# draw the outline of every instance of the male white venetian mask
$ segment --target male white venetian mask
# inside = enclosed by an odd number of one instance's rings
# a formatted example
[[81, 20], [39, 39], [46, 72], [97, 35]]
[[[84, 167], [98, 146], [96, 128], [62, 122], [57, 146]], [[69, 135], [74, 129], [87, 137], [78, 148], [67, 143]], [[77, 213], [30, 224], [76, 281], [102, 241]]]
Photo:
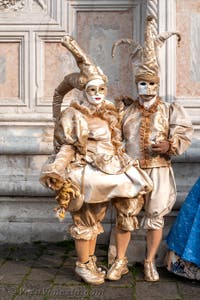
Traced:
[[89, 81], [86, 86], [85, 89], [86, 96], [89, 103], [93, 105], [97, 105], [101, 104], [105, 97], [107, 92], [107, 87], [104, 81], [100, 79], [96, 79]]
[[139, 95], [143, 100], [148, 101], [152, 99], [157, 95], [158, 91], [158, 84], [152, 81], [152, 82], [143, 81], [139, 81], [137, 84], [138, 92]]

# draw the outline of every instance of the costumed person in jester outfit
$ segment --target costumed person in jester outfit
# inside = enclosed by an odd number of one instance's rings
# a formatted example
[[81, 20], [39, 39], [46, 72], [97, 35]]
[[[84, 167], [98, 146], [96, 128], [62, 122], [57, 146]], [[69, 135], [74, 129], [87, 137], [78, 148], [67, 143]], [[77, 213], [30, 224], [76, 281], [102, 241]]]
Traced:
[[[124, 113], [123, 122], [123, 133], [126, 152], [130, 157], [138, 159], [141, 168], [147, 172], [153, 182], [153, 188], [152, 192], [144, 196], [145, 200], [144, 208], [145, 212], [141, 222], [141, 228], [147, 229], [147, 242], [146, 257], [144, 263], [144, 276], [146, 281], [159, 281], [159, 275], [156, 268], [155, 258], [162, 238], [164, 223], [164, 216], [170, 212], [176, 199], [176, 189], [173, 171], [171, 165], [171, 158], [181, 154], [190, 146], [193, 131], [191, 122], [183, 107], [176, 102], [168, 103], [162, 100], [158, 95], [160, 78], [158, 59], [158, 50], [164, 44], [165, 40], [176, 34], [180, 40], [180, 35], [176, 32], [164, 32], [155, 37], [153, 30], [155, 21], [153, 17], [147, 16], [144, 40], [144, 47], [129, 39], [123, 39], [116, 42], [113, 48], [113, 56], [116, 46], [127, 43], [131, 46], [133, 50], [131, 54], [135, 71], [135, 79], [138, 97], [135, 101], [129, 97], [121, 97], [119, 105], [123, 102], [128, 104]], [[108, 278], [113, 279], [116, 267], [114, 263], [108, 273]], [[127, 240], [130, 239], [130, 232], [127, 232]], [[116, 238], [116, 247], [119, 248], [119, 243]], [[118, 259], [115, 264], [119, 264]]]
[[[42, 184], [51, 189], [56, 191], [59, 205], [57, 214], [60, 218], [64, 217], [66, 211], [70, 211], [73, 221], [69, 229], [70, 234], [74, 238], [76, 251], [78, 257], [75, 268], [76, 275], [87, 283], [99, 285], [104, 282], [106, 274], [102, 269], [98, 268], [96, 264], [95, 249], [97, 236], [104, 231], [101, 222], [105, 215], [109, 203], [112, 199], [118, 211], [120, 222], [127, 225], [126, 230], [132, 230], [137, 228], [137, 215], [143, 204], [143, 195], [152, 190], [152, 182], [147, 174], [138, 166], [138, 162], [130, 158], [124, 151], [121, 141], [121, 117], [113, 103], [104, 99], [107, 92], [107, 78], [99, 67], [93, 64], [78, 44], [72, 37], [67, 35], [63, 38], [62, 44], [73, 54], [81, 73], [72, 73], [66, 76], [56, 89], [53, 99], [53, 116], [55, 120], [54, 143], [55, 152], [52, 156], [52, 161], [48, 161], [43, 167], [40, 180]], [[64, 96], [75, 87], [83, 92], [83, 97], [81, 101], [72, 101], [70, 105], [61, 112], [61, 106]], [[128, 273], [127, 262], [124, 258], [124, 273]]]
[[169, 233], [167, 237], [167, 244], [169, 248], [167, 255], [167, 270], [177, 275], [185, 277], [189, 279], [196, 280], [200, 280], [200, 177], [195, 183], [188, 194]]

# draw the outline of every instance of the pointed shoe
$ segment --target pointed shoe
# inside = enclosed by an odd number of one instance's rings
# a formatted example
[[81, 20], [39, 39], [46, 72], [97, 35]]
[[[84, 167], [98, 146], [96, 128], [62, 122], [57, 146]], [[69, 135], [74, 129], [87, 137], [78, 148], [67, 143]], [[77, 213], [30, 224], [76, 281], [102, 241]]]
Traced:
[[76, 263], [75, 272], [77, 279], [82, 279], [84, 282], [95, 285], [99, 285], [103, 283], [104, 283], [104, 278], [95, 271], [93, 265], [90, 260], [89, 262], [85, 264], [86, 263], [81, 263], [77, 261]]

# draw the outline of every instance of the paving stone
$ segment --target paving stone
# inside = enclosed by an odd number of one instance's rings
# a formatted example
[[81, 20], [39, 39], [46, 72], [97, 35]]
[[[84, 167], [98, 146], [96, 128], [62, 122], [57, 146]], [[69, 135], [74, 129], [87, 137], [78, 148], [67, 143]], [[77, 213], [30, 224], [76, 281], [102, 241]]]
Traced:
[[15, 294], [17, 289], [17, 285], [10, 285], [4, 284], [6, 285], [0, 285], [0, 299], [3, 300], [7, 300], [12, 299]]
[[0, 269], [0, 283], [17, 284], [18, 284], [22, 281], [24, 277], [29, 271], [30, 267], [14, 261], [6, 261], [6, 262]]
[[71, 266], [71, 267], [75, 267], [75, 264], [77, 260], [77, 257], [66, 257], [63, 264], [64, 267]]
[[12, 250], [11, 249], [11, 245], [7, 244], [3, 245], [5, 244], [1, 245], [0, 246], [0, 255], [1, 259], [6, 259], [8, 257]]
[[32, 264], [33, 267], [47, 267], [51, 266], [53, 268], [59, 268], [63, 263], [63, 258], [57, 256], [51, 255], [45, 255], [47, 254], [43, 255]]
[[17, 261], [27, 261], [31, 262], [35, 260], [41, 255], [43, 251], [43, 247], [40, 244], [38, 245], [24, 243], [22, 244], [16, 245], [12, 245], [12, 250], [9, 256], [10, 259]]
[[[108, 293], [109, 293], [109, 289], [110, 289], [112, 288], [108, 288], [107, 285], [100, 285], [102, 286], [91, 287], [90, 295], [90, 299], [97, 300], [102, 300], [106, 299], [105, 297], [107, 292]], [[111, 299], [110, 297], [109, 299]]]
[[67, 255], [71, 257], [76, 257], [76, 255], [77, 257], [76, 252], [74, 248], [73, 250], [67, 251]]
[[124, 299], [129, 300], [133, 300], [134, 298], [134, 292], [133, 288], [116, 287], [114, 288], [106, 286], [107, 287], [103, 288], [102, 287], [98, 289], [99, 288], [92, 289], [91, 292], [90, 300], [120, 300]]
[[139, 300], [149, 299], [154, 300], [152, 299], [172, 300], [177, 299], [175, 300], [181, 299], [176, 283], [170, 282], [164, 282], [161, 281], [157, 282], [137, 282], [135, 287], [136, 291], [136, 299]]
[[[181, 295], [189, 298], [187, 299], [193, 300], [195, 296], [198, 296], [200, 300], [200, 282], [196, 281], [186, 280], [188, 279], [183, 279], [183, 281], [180, 281], [179, 279], [178, 286]], [[183, 298], [185, 299], [187, 298]]]
[[47, 246], [43, 253], [44, 254], [49, 255], [53, 255], [55, 257], [61, 257], [67, 253], [68, 251], [67, 252], [67, 247], [56, 245], [49, 245], [51, 246]]
[[0, 269], [1, 267], [6, 261], [6, 259], [2, 258], [0, 258]]
[[38, 281], [42, 280], [43, 281], [52, 281], [54, 278], [56, 274], [57, 270], [53, 268], [49, 267], [50, 268], [32, 268], [30, 273], [27, 279], [29, 280]]
[[24, 275], [17, 275], [8, 273], [4, 275], [1, 278], [1, 284], [14, 284], [19, 285], [22, 281], [24, 277]]
[[129, 273], [122, 276], [120, 280], [114, 281], [106, 280], [106, 285], [109, 287], [132, 287], [134, 285], [134, 281], [132, 272], [130, 271]]
[[0, 272], [6, 274], [6, 273], [19, 274], [26, 274], [30, 268], [28, 265], [23, 263], [24, 262], [19, 262], [11, 261], [7, 260], [9, 261], [6, 261], [0, 269]]
[[195, 296], [193, 294], [192, 299], [191, 298], [191, 296], [189, 295], [182, 295], [184, 296], [180, 299], [187, 300], [198, 300], [200, 299], [200, 295], [199, 294]]
[[58, 271], [54, 280], [54, 283], [57, 284], [74, 285], [80, 285], [81, 283], [75, 278], [74, 267], [75, 266], [69, 266], [67, 267], [63, 267], [60, 269]]

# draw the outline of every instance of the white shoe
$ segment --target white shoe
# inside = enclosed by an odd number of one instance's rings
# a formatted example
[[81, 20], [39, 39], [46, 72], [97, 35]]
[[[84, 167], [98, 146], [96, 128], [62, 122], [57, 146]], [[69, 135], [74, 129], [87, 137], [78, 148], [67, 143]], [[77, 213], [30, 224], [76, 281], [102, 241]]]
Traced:
[[104, 283], [104, 277], [102, 277], [96, 270], [95, 272], [93, 264], [90, 260], [88, 263], [81, 263], [77, 261], [76, 263], [75, 272], [77, 276], [77, 279], [81, 279], [85, 282], [90, 284], [99, 285], [103, 283]]

